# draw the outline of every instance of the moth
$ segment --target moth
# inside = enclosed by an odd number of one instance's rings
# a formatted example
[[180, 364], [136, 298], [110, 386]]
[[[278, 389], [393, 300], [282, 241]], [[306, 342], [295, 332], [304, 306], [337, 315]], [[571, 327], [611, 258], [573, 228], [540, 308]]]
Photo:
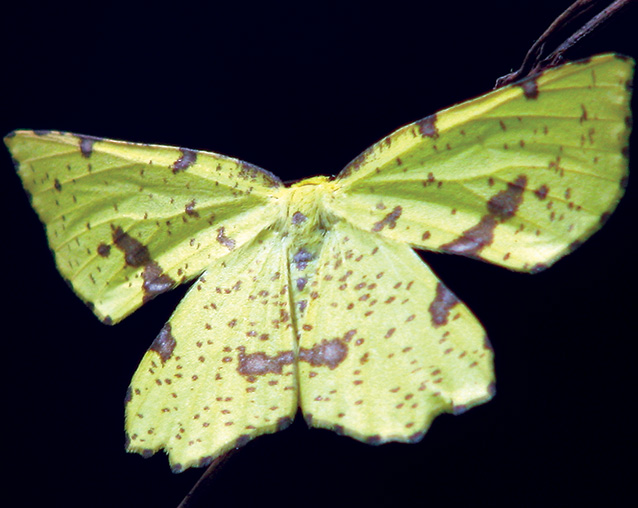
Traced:
[[135, 374], [126, 397], [127, 450], [147, 456], [165, 448], [173, 471], [210, 464], [216, 457], [260, 435], [287, 427], [300, 407], [309, 425], [333, 430], [368, 443], [420, 440], [438, 413], [458, 413], [489, 400], [494, 394], [493, 353], [483, 327], [469, 309], [440, 281], [413, 249], [463, 255], [525, 273], [543, 270], [574, 249], [602, 226], [622, 196], [628, 169], [629, 107], [633, 60], [613, 54], [605, 54], [547, 70], [402, 127], [361, 153], [335, 177], [317, 176], [288, 185], [264, 169], [224, 155], [196, 150], [124, 142], [54, 131], [16, 131], [5, 138], [20, 176], [43, 223], [61, 275], [104, 323], [115, 324], [148, 301], [182, 283], [195, 279], [188, 293], [150, 346]]

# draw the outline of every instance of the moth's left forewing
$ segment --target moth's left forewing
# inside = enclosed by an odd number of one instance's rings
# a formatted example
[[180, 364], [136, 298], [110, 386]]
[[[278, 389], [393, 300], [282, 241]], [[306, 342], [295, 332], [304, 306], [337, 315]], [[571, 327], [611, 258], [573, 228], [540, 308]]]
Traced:
[[273, 221], [279, 210], [274, 195], [281, 182], [266, 171], [235, 159], [218, 154], [165, 146], [137, 144], [53, 131], [17, 131], [4, 140], [14, 156], [19, 175], [35, 209], [45, 226], [48, 240], [59, 270], [74, 290], [104, 322], [115, 323], [155, 296], [199, 274], [213, 261], [238, 249]]
[[628, 167], [629, 105], [633, 63], [631, 59], [609, 54], [559, 67], [443, 111], [402, 128], [371, 147], [344, 169], [338, 178], [338, 190], [328, 205], [333, 212], [363, 229], [425, 249], [459, 254], [482, 259], [516, 270], [535, 270], [551, 264], [595, 232], [614, 209], [623, 193]]

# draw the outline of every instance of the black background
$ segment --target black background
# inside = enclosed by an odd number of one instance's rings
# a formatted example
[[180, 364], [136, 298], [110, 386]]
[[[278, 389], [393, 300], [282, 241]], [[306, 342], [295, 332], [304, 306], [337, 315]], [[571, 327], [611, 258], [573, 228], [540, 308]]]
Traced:
[[[368, 146], [399, 126], [490, 89], [496, 78], [517, 67], [531, 43], [570, 1], [425, 2], [396, 0], [382, 4], [351, 0], [336, 2], [177, 2], [164, 6], [155, 2], [13, 2], [0, 13], [2, 48], [1, 134], [17, 128], [56, 129], [118, 139], [182, 146], [228, 154], [264, 167], [286, 180], [336, 172]], [[420, 444], [372, 447], [324, 430], [309, 430], [301, 420], [284, 432], [258, 438], [235, 454], [218, 473], [199, 506], [309, 505], [314, 506], [568, 506], [583, 502], [618, 505], [631, 488], [635, 438], [627, 411], [634, 403], [633, 313], [635, 309], [635, 256], [636, 184], [631, 181], [625, 197], [605, 227], [581, 248], [545, 272], [531, 277], [456, 256], [423, 255], [446, 284], [466, 302], [487, 328], [496, 353], [497, 398], [460, 416], [441, 415]], [[7, 156], [1, 157], [2, 275], [5, 299], [2, 309], [3, 459], [9, 469], [3, 495], [16, 499], [14, 506], [54, 505], [108, 507], [174, 507], [196, 481], [201, 469], [173, 475], [162, 452], [148, 460], [123, 451], [123, 396], [139, 360], [183, 294], [183, 288], [158, 298], [115, 327], [103, 326], [69, 290], [56, 270], [42, 230]], [[616, 50], [638, 58], [635, 5], [569, 55], [574, 58]]]

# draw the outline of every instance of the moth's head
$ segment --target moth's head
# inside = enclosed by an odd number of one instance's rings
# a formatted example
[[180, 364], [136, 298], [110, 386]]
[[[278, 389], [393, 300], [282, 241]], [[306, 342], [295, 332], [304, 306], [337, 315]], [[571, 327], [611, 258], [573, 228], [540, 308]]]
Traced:
[[282, 190], [282, 197], [287, 201], [285, 216], [295, 224], [295, 230], [308, 229], [312, 230], [324, 222], [325, 208], [323, 204], [326, 198], [332, 195], [334, 192], [336, 184], [334, 180], [326, 176], [315, 176], [297, 182]]
[[327, 184], [330, 180], [329, 176], [320, 175], [301, 180], [294, 183], [289, 187], [292, 189], [308, 186], [318, 186]]

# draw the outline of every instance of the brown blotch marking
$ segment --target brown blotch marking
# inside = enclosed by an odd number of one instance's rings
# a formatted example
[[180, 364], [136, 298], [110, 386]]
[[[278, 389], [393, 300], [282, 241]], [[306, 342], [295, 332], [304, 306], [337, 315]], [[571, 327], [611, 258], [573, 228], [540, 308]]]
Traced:
[[527, 179], [525, 175], [521, 175], [513, 182], [508, 182], [507, 189], [500, 191], [489, 200], [487, 204], [488, 215], [482, 217], [479, 223], [463, 232], [461, 236], [450, 242], [441, 246], [441, 249], [447, 252], [469, 256], [475, 256], [486, 246], [492, 244], [494, 231], [499, 221], [503, 222], [514, 216], [522, 201]]
[[98, 255], [105, 258], [109, 256], [111, 248], [110, 245], [105, 244], [101, 242], [98, 246], [97, 251]]
[[80, 146], [79, 144], [81, 154], [84, 158], [88, 158], [92, 155], [93, 145], [94, 142], [99, 140], [99, 138], [94, 138], [87, 136], [77, 136], [80, 140]]
[[112, 230], [112, 238], [115, 246], [125, 254], [125, 261], [127, 265], [134, 267], [139, 267], [147, 264], [151, 262], [151, 260], [148, 248], [125, 232], [118, 226]]
[[538, 86], [536, 80], [537, 76], [532, 76], [519, 82], [518, 85], [522, 88], [524, 95], [527, 99], [536, 99], [539, 93], [538, 90]]
[[292, 351], [283, 351], [274, 356], [269, 356], [265, 353], [261, 352], [246, 354], [244, 345], [237, 348], [238, 352], [238, 361], [237, 372], [241, 375], [246, 377], [249, 382], [256, 382], [256, 376], [264, 375], [270, 373], [281, 374], [284, 366], [294, 363], [294, 355]]
[[157, 336], [151, 345], [149, 349], [158, 353], [163, 364], [171, 357], [176, 344], [176, 342], [173, 336], [170, 323], [166, 323]]
[[506, 220], [514, 216], [522, 200], [523, 193], [528, 179], [523, 175], [519, 175], [515, 181], [508, 184], [507, 189], [498, 193], [489, 200], [487, 206], [489, 213], [502, 221]]
[[436, 139], [439, 137], [438, 128], [437, 130], [436, 124], [437, 118], [435, 113], [422, 119], [416, 122], [421, 136]]
[[235, 240], [226, 236], [224, 227], [220, 227], [217, 231], [218, 233], [216, 239], [220, 244], [224, 246], [230, 250], [234, 249], [236, 244]]
[[403, 209], [399, 206], [397, 206], [380, 221], [375, 223], [371, 231], [377, 232], [382, 230], [386, 225], [390, 229], [394, 229], [396, 226], [396, 222], [400, 217]]
[[326, 366], [332, 370], [338, 366], [346, 357], [348, 352], [347, 342], [350, 340], [349, 333], [343, 338], [337, 338], [330, 340], [325, 340], [309, 349], [303, 348], [299, 348], [299, 360], [308, 362], [312, 367]]
[[191, 202], [186, 204], [185, 207], [185, 213], [190, 216], [195, 218], [199, 218], [199, 214], [195, 209], [195, 205], [196, 203], [194, 199]]
[[543, 185], [534, 191], [534, 193], [539, 200], [545, 200], [549, 191], [549, 187], [547, 185], [543, 184]]
[[428, 309], [431, 316], [431, 320], [434, 327], [436, 328], [447, 324], [450, 311], [453, 307], [460, 303], [460, 300], [444, 285], [440, 281], [437, 284], [435, 297]]
[[307, 217], [302, 213], [298, 211], [292, 215], [292, 219], [291, 220], [294, 225], [298, 225], [301, 224], [307, 220]]
[[448, 243], [441, 246], [441, 250], [451, 253], [469, 256], [473, 256], [477, 254], [486, 246], [492, 243], [493, 239], [493, 233], [497, 223], [494, 217], [489, 215], [483, 217], [477, 225], [470, 228], [463, 232], [462, 236]]
[[144, 281], [143, 288], [145, 292], [143, 299], [144, 303], [150, 300], [156, 296], [169, 290], [177, 284], [172, 278], [165, 274], [163, 272], [162, 268], [155, 262], [151, 262], [145, 266], [142, 276]]
[[175, 285], [175, 281], [167, 275], [163, 273], [162, 269], [158, 263], [152, 260], [147, 247], [124, 231], [119, 226], [112, 231], [112, 237], [114, 245], [124, 253], [126, 264], [132, 267], [145, 267], [142, 276], [144, 281], [143, 286], [145, 293], [143, 300], [145, 303], [159, 294], [167, 291]]
[[175, 161], [171, 167], [173, 173], [175, 174], [179, 172], [187, 169], [195, 163], [197, 158], [197, 151], [192, 150], [184, 148], [180, 148], [181, 156]]

